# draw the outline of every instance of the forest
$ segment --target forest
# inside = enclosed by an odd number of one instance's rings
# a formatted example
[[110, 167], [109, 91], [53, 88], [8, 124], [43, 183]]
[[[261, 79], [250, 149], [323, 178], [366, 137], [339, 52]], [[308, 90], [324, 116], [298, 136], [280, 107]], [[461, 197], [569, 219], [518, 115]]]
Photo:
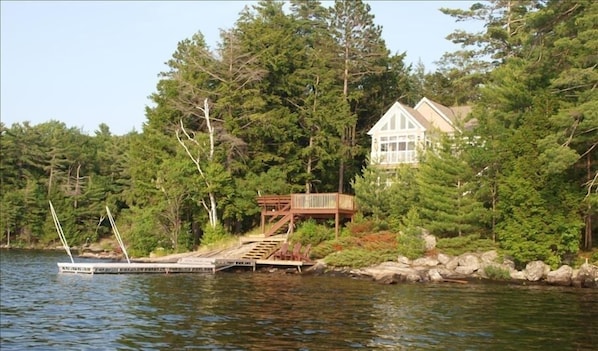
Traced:
[[[494, 0], [478, 3], [466, 10], [440, 9], [457, 21], [479, 21], [484, 27], [478, 34], [457, 30], [446, 37], [461, 48], [444, 55], [433, 73], [421, 65], [406, 65], [404, 53], [390, 54], [367, 2], [342, 0], [327, 3], [293, 0], [287, 5], [277, 1], [260, 1], [243, 11], [231, 30], [222, 31], [217, 49], [209, 49], [201, 32], [180, 41], [164, 72], [160, 73], [142, 131], [116, 136], [102, 123], [91, 136], [54, 119], [34, 126], [27, 122], [0, 126], [0, 228], [2, 242], [18, 247], [49, 247], [59, 242], [47, 203], [52, 200], [70, 245], [84, 245], [112, 235], [104, 206], [109, 206], [133, 255], [144, 256], [159, 248], [180, 253], [222, 237], [246, 233], [259, 225], [258, 195], [275, 194], [341, 192], [355, 195], [360, 209], [359, 220], [374, 223], [373, 229], [395, 232], [420, 226], [440, 238], [477, 237], [491, 240], [520, 263], [538, 259], [554, 265], [594, 248], [598, 223], [598, 167], [596, 163], [598, 136], [598, 2], [587, 0]], [[369, 162], [369, 130], [395, 101], [411, 106], [424, 96], [447, 106], [472, 105], [475, 128], [450, 137], [438, 136], [436, 144], [420, 152], [420, 166], [386, 171]]]

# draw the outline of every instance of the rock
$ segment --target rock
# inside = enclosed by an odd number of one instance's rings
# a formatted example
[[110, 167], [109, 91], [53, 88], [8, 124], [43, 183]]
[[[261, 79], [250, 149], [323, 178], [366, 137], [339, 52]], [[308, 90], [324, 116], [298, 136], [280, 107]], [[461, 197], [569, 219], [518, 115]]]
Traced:
[[455, 272], [460, 274], [469, 275], [479, 270], [480, 266], [480, 262], [478, 257], [473, 254], [464, 254], [458, 257], [458, 267], [455, 268]]
[[422, 276], [415, 269], [402, 267], [401, 264], [393, 262], [386, 262], [377, 266], [364, 269], [363, 272], [369, 275], [377, 282], [385, 284], [395, 284], [401, 282], [417, 282], [422, 280]]
[[306, 270], [305, 269], [305, 273], [314, 274], [322, 274], [326, 271], [327, 267], [327, 265], [322, 261], [317, 261], [317, 262]]
[[586, 288], [598, 288], [598, 266], [589, 264], [585, 262], [580, 268], [573, 280], [573, 285]]
[[509, 268], [509, 270], [515, 270], [515, 264], [513, 260], [509, 258], [504, 258], [503, 261], [503, 266], [505, 266]]
[[453, 257], [453, 258], [449, 260], [450, 261], [445, 264], [444, 264], [446, 268], [450, 270], [454, 270], [459, 264], [459, 257]]
[[397, 262], [405, 266], [407, 266], [411, 265], [411, 260], [408, 258], [404, 256], [398, 256]]
[[489, 250], [491, 251], [484, 252], [480, 257], [482, 262], [485, 263], [493, 263], [498, 258], [498, 254], [496, 250]]
[[472, 266], [459, 266], [455, 268], [455, 272], [459, 274], [466, 275], [470, 275], [474, 273], [479, 268]]
[[573, 271], [572, 267], [567, 265], [563, 265], [556, 270], [552, 271], [547, 274], [546, 279], [549, 284], [563, 286], [570, 286], [572, 282], [572, 275]]
[[511, 272], [510, 270], [510, 275], [511, 279], [518, 280], [526, 280], [526, 276], [524, 272], [522, 271], [512, 270]]
[[436, 266], [440, 263], [439, 262], [436, 258], [428, 257], [422, 257], [412, 261], [412, 266], [421, 266], [432, 267]]
[[429, 281], [436, 282], [442, 282], [444, 279], [437, 269], [430, 269], [428, 272], [428, 277]]
[[440, 264], [445, 265], [452, 259], [452, 257], [448, 255], [441, 253], [437, 255], [437, 260], [438, 260]]
[[423, 239], [425, 243], [425, 247], [427, 251], [429, 251], [435, 249], [437, 241], [435, 236], [430, 234], [426, 232], [425, 231], [422, 235], [422, 239]]
[[541, 261], [533, 261], [528, 263], [523, 271], [527, 280], [533, 282], [538, 281], [546, 277], [550, 270], [550, 266]]
[[478, 270], [480, 262], [479, 259], [476, 255], [470, 253], [466, 253], [461, 255], [458, 257], [458, 265], [461, 266], [475, 266]]

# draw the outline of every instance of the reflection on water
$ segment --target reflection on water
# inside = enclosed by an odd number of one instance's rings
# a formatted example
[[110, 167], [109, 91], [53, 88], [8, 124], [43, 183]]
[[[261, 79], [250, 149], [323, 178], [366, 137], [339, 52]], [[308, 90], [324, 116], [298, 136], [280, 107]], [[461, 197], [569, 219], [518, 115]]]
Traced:
[[258, 273], [219, 273], [215, 275], [59, 275], [55, 262], [65, 260], [64, 254], [15, 251], [2, 251], [0, 294], [1, 298], [0, 345], [2, 350], [40, 349], [75, 350], [162, 350], [196, 349], [219, 350], [410, 350], [427, 349], [452, 350], [594, 350], [598, 344], [598, 291], [567, 288], [489, 285], [402, 285], [384, 286], [365, 281], [346, 278], [320, 277]]

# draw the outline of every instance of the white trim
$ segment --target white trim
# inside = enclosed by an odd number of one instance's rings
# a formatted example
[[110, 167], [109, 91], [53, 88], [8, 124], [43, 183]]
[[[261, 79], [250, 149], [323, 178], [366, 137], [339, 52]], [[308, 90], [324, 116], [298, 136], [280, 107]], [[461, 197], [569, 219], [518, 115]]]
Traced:
[[[369, 135], [378, 135], [381, 133], [391, 133], [396, 134], [397, 131], [426, 131], [426, 128], [419, 123], [415, 117], [404, 108], [399, 102], [395, 102], [387, 111], [378, 121], [367, 133]], [[405, 129], [397, 128], [394, 130], [383, 131], [382, 127], [388, 123], [391, 117], [397, 113], [404, 115], [410, 123], [411, 122], [416, 127], [412, 129]]]

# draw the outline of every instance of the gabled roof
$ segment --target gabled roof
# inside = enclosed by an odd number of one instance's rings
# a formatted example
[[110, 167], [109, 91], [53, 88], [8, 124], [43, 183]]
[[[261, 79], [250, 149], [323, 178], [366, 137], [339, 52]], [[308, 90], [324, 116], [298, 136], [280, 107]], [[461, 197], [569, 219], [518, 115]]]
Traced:
[[453, 126], [459, 120], [463, 120], [472, 110], [471, 106], [460, 106], [448, 107], [427, 98], [423, 97], [417, 104], [415, 107], [416, 111], [422, 104], [427, 103], [442, 117]]
[[372, 135], [376, 132], [381, 130], [389, 121], [395, 113], [396, 110], [402, 111], [405, 115], [416, 123], [419, 127], [427, 130], [431, 128], [430, 122], [420, 113], [414, 109], [398, 102], [395, 102], [387, 111], [378, 121], [367, 133], [368, 135]]

